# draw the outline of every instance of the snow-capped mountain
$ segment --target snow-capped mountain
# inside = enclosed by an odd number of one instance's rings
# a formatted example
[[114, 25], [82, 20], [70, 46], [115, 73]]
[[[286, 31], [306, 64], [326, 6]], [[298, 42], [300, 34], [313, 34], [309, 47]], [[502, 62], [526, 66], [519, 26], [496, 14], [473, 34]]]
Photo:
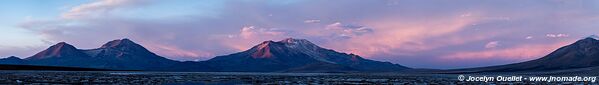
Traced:
[[591, 38], [597, 40], [599, 40], [599, 36], [595, 35], [591, 35], [586, 38]]
[[[322, 48], [304, 39], [295, 39], [290, 38], [279, 41], [265, 41], [245, 51], [224, 56], [218, 56], [205, 62], [210, 65], [221, 68], [222, 71], [248, 71], [252, 72], [256, 71], [260, 72], [289, 71], [289, 69], [294, 69], [290, 71], [303, 71], [328, 69], [331, 70], [333, 69], [321, 67], [324, 66], [332, 66], [337, 67], [346, 71], [397, 71], [407, 69], [407, 67], [387, 62], [382, 62], [365, 59], [356, 55], [337, 52], [333, 50]], [[320, 67], [307, 67], [305, 66], [322, 66]]]

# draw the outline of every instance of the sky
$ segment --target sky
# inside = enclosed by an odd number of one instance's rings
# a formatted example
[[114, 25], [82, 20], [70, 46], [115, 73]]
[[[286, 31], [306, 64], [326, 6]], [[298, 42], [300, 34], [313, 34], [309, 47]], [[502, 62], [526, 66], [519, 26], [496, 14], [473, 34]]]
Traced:
[[414, 68], [426, 68], [447, 69], [477, 67], [515, 63], [536, 59], [544, 56], [558, 48], [572, 43], [587, 36], [599, 34], [599, 1], [595, 0], [7, 0], [0, 3], [0, 58], [12, 56], [26, 58], [59, 42], [66, 42], [80, 49], [94, 49], [111, 40], [126, 38], [133, 40], [161, 56], [180, 61], [197, 61], [206, 60], [216, 56], [230, 54], [246, 50], [263, 41], [271, 40], [276, 41], [286, 38], [306, 39], [320, 46], [342, 52], [356, 54], [369, 59], [390, 62]]

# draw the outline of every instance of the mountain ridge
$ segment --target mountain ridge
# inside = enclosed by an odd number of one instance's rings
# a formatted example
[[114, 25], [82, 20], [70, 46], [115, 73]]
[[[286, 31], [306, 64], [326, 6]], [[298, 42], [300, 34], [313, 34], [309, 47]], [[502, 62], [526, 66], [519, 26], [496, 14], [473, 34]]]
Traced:
[[[183, 69], [184, 66], [177, 66], [184, 62], [180, 62], [168, 59], [151, 52], [144, 47], [126, 38], [110, 41], [98, 48], [92, 49], [84, 49], [86, 50], [79, 49], [67, 43], [63, 42], [58, 43], [30, 57], [24, 59], [25, 65], [50, 66], [78, 67], [89, 68], [109, 69], [122, 70], [141, 70], [164, 71], [171, 70], [171, 68]], [[202, 71], [205, 69], [194, 69], [191, 71]], [[187, 67], [194, 67], [192, 66], [186, 66]], [[197, 65], [204, 66], [199, 64]]]
[[[357, 55], [339, 52], [329, 49], [323, 48], [305, 39], [300, 39], [288, 38], [278, 41], [265, 41], [244, 51], [227, 55], [217, 56], [211, 59], [204, 61], [190, 61], [184, 62], [167, 59], [148, 50], [143, 46], [132, 41], [129, 39], [125, 38], [110, 41], [98, 48], [81, 50], [65, 42], [60, 42], [32, 56], [23, 59], [13, 56], [0, 59], [0, 64], [60, 66], [123, 70], [139, 70], [162, 71], [206, 71], [229, 72], [391, 72], [412, 69], [401, 65], [388, 62], [383, 62], [366, 59]], [[599, 37], [592, 35], [591, 36], [581, 39], [573, 43], [559, 48], [547, 55], [538, 59], [517, 63], [502, 65], [472, 68], [446, 70], [441, 72], [509, 72], [532, 71], [545, 71], [599, 67]]]
[[75, 47], [74, 46], [69, 44], [65, 42], [60, 42], [56, 44], [51, 46], [45, 50], [38, 53], [30, 57], [24, 59], [27, 60], [35, 60], [51, 58], [69, 57], [88, 57], [90, 56], [85, 56], [81, 53], [79, 52], [80, 50]]
[[[16, 58], [10, 58], [0, 59], [0, 65], [4, 60], [23, 61], [23, 63], [12, 63], [14, 64], [31, 65], [75, 67], [122, 70], [137, 70], [160, 71], [215, 71], [219, 72], [224, 71], [255, 72], [370, 72], [393, 71], [408, 69], [407, 67], [396, 64], [365, 59], [359, 56], [352, 54], [341, 53], [330, 49], [326, 49], [318, 46], [305, 39], [297, 39], [289, 38], [278, 41], [265, 41], [245, 51], [228, 55], [218, 56], [209, 60], [203, 61], [175, 61], [158, 55], [148, 50], [141, 45], [136, 43], [129, 39], [125, 38], [110, 41], [95, 49], [78, 49], [74, 46], [64, 42], [57, 43], [44, 50], [24, 59]], [[232, 58], [227, 58], [226, 56], [232, 56]]]

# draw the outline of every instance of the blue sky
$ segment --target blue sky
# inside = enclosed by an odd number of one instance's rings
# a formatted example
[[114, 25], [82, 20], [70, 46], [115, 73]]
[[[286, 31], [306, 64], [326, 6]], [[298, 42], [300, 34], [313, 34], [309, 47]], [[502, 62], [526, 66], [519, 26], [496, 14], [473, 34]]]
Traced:
[[141, 44], [160, 55], [177, 60], [206, 60], [215, 56], [229, 54], [245, 50], [263, 41], [270, 40], [278, 40], [291, 37], [307, 39], [321, 46], [343, 52], [357, 54], [367, 58], [382, 61], [387, 61], [417, 68], [460, 68], [495, 65], [519, 62], [539, 58], [560, 47], [571, 43], [583, 37], [599, 33], [599, 1], [591, 0], [455, 0], [448, 1], [428, 0], [269, 0], [96, 0], [7, 0], [0, 4], [0, 52], [0, 57], [17, 56], [23, 58], [30, 56], [58, 42], [67, 42], [81, 49], [96, 48], [108, 41], [116, 39], [129, 38]]
[[9, 46], [13, 47], [17, 46], [34, 46], [39, 45], [44, 43], [40, 42], [41, 38], [35, 33], [25, 29], [23, 29], [18, 26], [20, 23], [35, 19], [38, 20], [46, 20], [57, 19], [60, 15], [61, 12], [68, 10], [72, 7], [91, 1], [92, 0], [80, 0], [78, 1], [62, 0], [44, 1], [42, 0], [11, 0], [4, 3], [0, 3], [0, 11], [3, 11], [0, 15], [1, 20], [0, 21], [0, 27], [4, 30], [0, 35], [5, 37], [1, 38], [6, 40], [6, 42], [2, 42], [2, 46]]

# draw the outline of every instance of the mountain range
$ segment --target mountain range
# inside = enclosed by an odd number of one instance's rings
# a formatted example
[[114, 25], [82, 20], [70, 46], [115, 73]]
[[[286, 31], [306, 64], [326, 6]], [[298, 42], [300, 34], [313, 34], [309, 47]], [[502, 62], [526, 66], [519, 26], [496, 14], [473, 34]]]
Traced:
[[[118, 40], [114, 40], [107, 43], [98, 48], [94, 49], [90, 49], [84, 50], [75, 48], [74, 46], [67, 43], [63, 42], [58, 43], [30, 57], [24, 59], [20, 59], [16, 57], [11, 57], [3, 59], [0, 59], [0, 63], [9, 64], [26, 65], [49, 66], [77, 67], [90, 68], [106, 69], [125, 70], [156, 70], [160, 71], [173, 70], [198, 71], [206, 71], [210, 70], [208, 66], [202, 67], [197, 66], [204, 66], [201, 64], [190, 63], [191, 65], [180, 65], [190, 62], [181, 62], [168, 59], [157, 55], [151, 52], [142, 46], [128, 39], [122, 39]], [[194, 68], [184, 69], [184, 67], [196, 67]]]
[[594, 35], [589, 37], [579, 40], [569, 45], [562, 47], [547, 55], [538, 59], [512, 64], [493, 66], [461, 69], [439, 70], [422, 70], [410, 68], [397, 64], [366, 59], [354, 54], [350, 54], [339, 52], [329, 49], [323, 48], [304, 39], [296, 39], [290, 38], [278, 41], [265, 41], [244, 51], [227, 55], [217, 56], [211, 59], [204, 61], [188, 61], [182, 62], [168, 59], [151, 52], [142, 46], [128, 39], [113, 40], [95, 49], [78, 49], [71, 45], [64, 42], [51, 46], [47, 49], [27, 58], [23, 59], [13, 56], [6, 58], [0, 59], [0, 64], [23, 65], [48, 66], [74, 67], [100, 69], [121, 70], [169, 71], [183, 71], [238, 72], [403, 72], [411, 71], [426, 72], [457, 73], [498, 72], [529, 72], [550, 71], [574, 69], [594, 69], [599, 68], [599, 37]]
[[128, 39], [124, 39], [114, 40], [107, 43], [96, 49], [78, 49], [72, 45], [62, 42], [56, 44], [30, 57], [23, 59], [16, 57], [11, 57], [0, 59], [0, 64], [25, 65], [48, 66], [74, 67], [119, 70], [135, 70], [158, 71], [216, 71], [220, 72], [224, 71], [229, 72], [385, 72], [405, 70], [410, 68], [403, 66], [387, 62], [376, 61], [363, 58], [357, 55], [338, 52], [333, 50], [320, 47], [304, 39], [297, 39], [289, 38], [277, 42], [271, 41], [266, 41], [245, 51], [223, 56], [218, 56], [212, 59], [205, 61], [186, 61], [184, 62], [171, 60], [163, 57], [151, 52], [142, 46]]

